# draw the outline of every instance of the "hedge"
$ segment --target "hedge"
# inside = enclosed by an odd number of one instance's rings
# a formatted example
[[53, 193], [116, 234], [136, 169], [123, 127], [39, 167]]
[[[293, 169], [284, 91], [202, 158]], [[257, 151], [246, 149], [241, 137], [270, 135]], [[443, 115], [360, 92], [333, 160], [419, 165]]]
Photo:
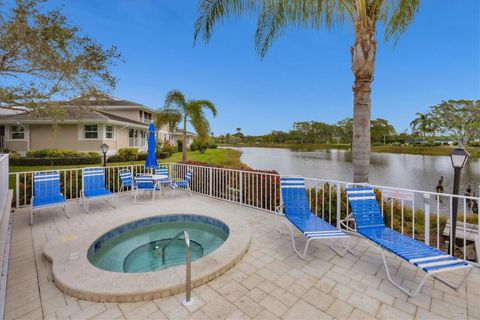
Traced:
[[73, 158], [92, 157], [96, 157], [100, 155], [96, 152], [82, 152], [66, 149], [39, 149], [37, 150], [31, 150], [27, 152], [26, 157], [29, 158], [46, 158], [50, 159], [55, 158]]
[[24, 158], [10, 158], [9, 161], [10, 165], [15, 166], [43, 166], [66, 165], [83, 165], [98, 164], [102, 163], [101, 158], [98, 154], [95, 157], [91, 156], [75, 158], [32, 158], [28, 157]]

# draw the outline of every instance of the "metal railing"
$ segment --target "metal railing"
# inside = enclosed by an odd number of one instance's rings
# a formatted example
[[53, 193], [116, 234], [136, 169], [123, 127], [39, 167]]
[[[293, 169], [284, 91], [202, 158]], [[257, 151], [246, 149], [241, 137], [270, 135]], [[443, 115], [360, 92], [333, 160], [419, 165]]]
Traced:
[[[472, 225], [476, 227], [476, 242], [480, 241], [480, 231], [478, 231], [478, 215], [473, 214], [474, 208], [480, 202], [480, 197], [447, 194], [393, 187], [374, 185], [386, 225], [394, 230], [442, 250], [447, 250], [449, 245], [456, 243], [457, 250], [456, 255], [471, 261], [478, 261], [479, 252], [475, 252], [475, 243], [459, 235], [467, 233], [467, 228]], [[194, 193], [266, 211], [273, 212], [280, 203], [280, 175], [268, 172], [231, 169], [174, 163], [161, 164], [167, 166], [172, 178], [182, 179], [188, 169], [194, 171], [190, 187]], [[322, 179], [305, 178], [311, 210], [324, 220], [336, 226], [340, 227], [340, 220], [345, 219], [349, 210], [344, 190], [351, 182]], [[15, 188], [15, 206], [20, 207], [30, 205], [33, 172], [10, 173]], [[67, 199], [76, 199], [80, 197], [81, 181], [81, 168], [76, 169], [60, 169], [62, 189]], [[120, 192], [120, 181], [117, 173], [123, 169], [129, 169], [133, 175], [149, 172], [143, 165], [126, 165], [106, 168], [106, 186], [115, 193]], [[449, 236], [443, 236], [443, 230], [452, 218], [452, 201], [455, 197], [459, 200], [457, 223], [457, 237], [456, 242]]]
[[186, 247], [186, 288], [185, 293], [186, 291], [186, 297], [182, 304], [185, 305], [190, 305], [194, 302], [191, 298], [191, 249], [190, 240], [188, 232], [184, 230], [178, 233], [172, 238], [164, 245], [163, 245], [161, 249], [162, 259], [163, 263], [165, 263], [166, 248], [171, 244], [178, 239], [183, 235]]
[[7, 154], [0, 154], [0, 221], [1, 221], [5, 205], [6, 205], [6, 200], [8, 195], [9, 185], [9, 155]]

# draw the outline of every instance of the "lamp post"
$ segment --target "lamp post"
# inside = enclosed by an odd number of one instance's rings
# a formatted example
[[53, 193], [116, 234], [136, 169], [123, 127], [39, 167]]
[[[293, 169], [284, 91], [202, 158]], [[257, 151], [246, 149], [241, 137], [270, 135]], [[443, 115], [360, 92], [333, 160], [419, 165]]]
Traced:
[[[454, 176], [453, 195], [459, 195], [460, 182], [461, 176], [461, 171], [465, 164], [470, 154], [463, 148], [455, 148], [450, 154], [452, 165], [454, 169]], [[454, 255], [455, 242], [456, 238], [457, 213], [458, 209], [458, 197], [453, 197], [452, 202], [452, 210], [451, 233], [450, 254]]]
[[103, 143], [100, 147], [103, 154], [103, 163], [105, 168], [106, 166], [106, 161], [107, 163], [106, 157], [107, 151], [108, 153], [109, 146], [107, 144]]

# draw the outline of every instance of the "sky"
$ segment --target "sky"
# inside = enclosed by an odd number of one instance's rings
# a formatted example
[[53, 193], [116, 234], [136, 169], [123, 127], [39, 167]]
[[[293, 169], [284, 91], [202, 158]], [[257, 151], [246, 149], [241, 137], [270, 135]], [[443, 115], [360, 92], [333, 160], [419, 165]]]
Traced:
[[[294, 121], [319, 121], [333, 123], [353, 115], [353, 102], [350, 48], [354, 40], [353, 29], [349, 22], [330, 31], [324, 31], [290, 28], [273, 45], [263, 60], [259, 58], [254, 48], [255, 17], [249, 15], [217, 25], [211, 41], [206, 45], [202, 43], [193, 46], [193, 26], [198, 14], [196, 0], [50, 0], [46, 7], [59, 7], [71, 22], [81, 27], [82, 32], [91, 36], [107, 47], [115, 45], [123, 55], [124, 62], [112, 68], [119, 81], [112, 94], [117, 97], [138, 102], [155, 109], [162, 107], [166, 93], [172, 89], [179, 89], [192, 99], [208, 99], [215, 103], [219, 116], [209, 121], [215, 135], [234, 132], [239, 126], [245, 134], [264, 134], [274, 130], [290, 130]], [[395, 46], [393, 41], [384, 43], [381, 27], [377, 35], [378, 43], [375, 77], [372, 87], [372, 118], [386, 118], [400, 131], [407, 129], [416, 112], [426, 112], [430, 106], [449, 99], [480, 99], [480, 0], [423, 0], [417, 17]]]

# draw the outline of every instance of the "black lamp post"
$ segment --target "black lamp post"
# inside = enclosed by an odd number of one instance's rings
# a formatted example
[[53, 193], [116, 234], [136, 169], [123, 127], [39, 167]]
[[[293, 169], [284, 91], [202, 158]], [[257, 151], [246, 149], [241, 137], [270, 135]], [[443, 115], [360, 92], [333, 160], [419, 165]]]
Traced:
[[[450, 155], [453, 168], [454, 166], [454, 176], [453, 195], [459, 195], [460, 182], [461, 176], [461, 171], [465, 164], [470, 154], [463, 148], [455, 148]], [[452, 212], [451, 235], [450, 254], [454, 255], [455, 242], [456, 238], [457, 213], [458, 209], [458, 197], [453, 197], [452, 202]]]
[[105, 168], [106, 166], [107, 161], [106, 159], [106, 155], [108, 151], [109, 147], [107, 144], [103, 143], [100, 147], [103, 154], [103, 163]]

